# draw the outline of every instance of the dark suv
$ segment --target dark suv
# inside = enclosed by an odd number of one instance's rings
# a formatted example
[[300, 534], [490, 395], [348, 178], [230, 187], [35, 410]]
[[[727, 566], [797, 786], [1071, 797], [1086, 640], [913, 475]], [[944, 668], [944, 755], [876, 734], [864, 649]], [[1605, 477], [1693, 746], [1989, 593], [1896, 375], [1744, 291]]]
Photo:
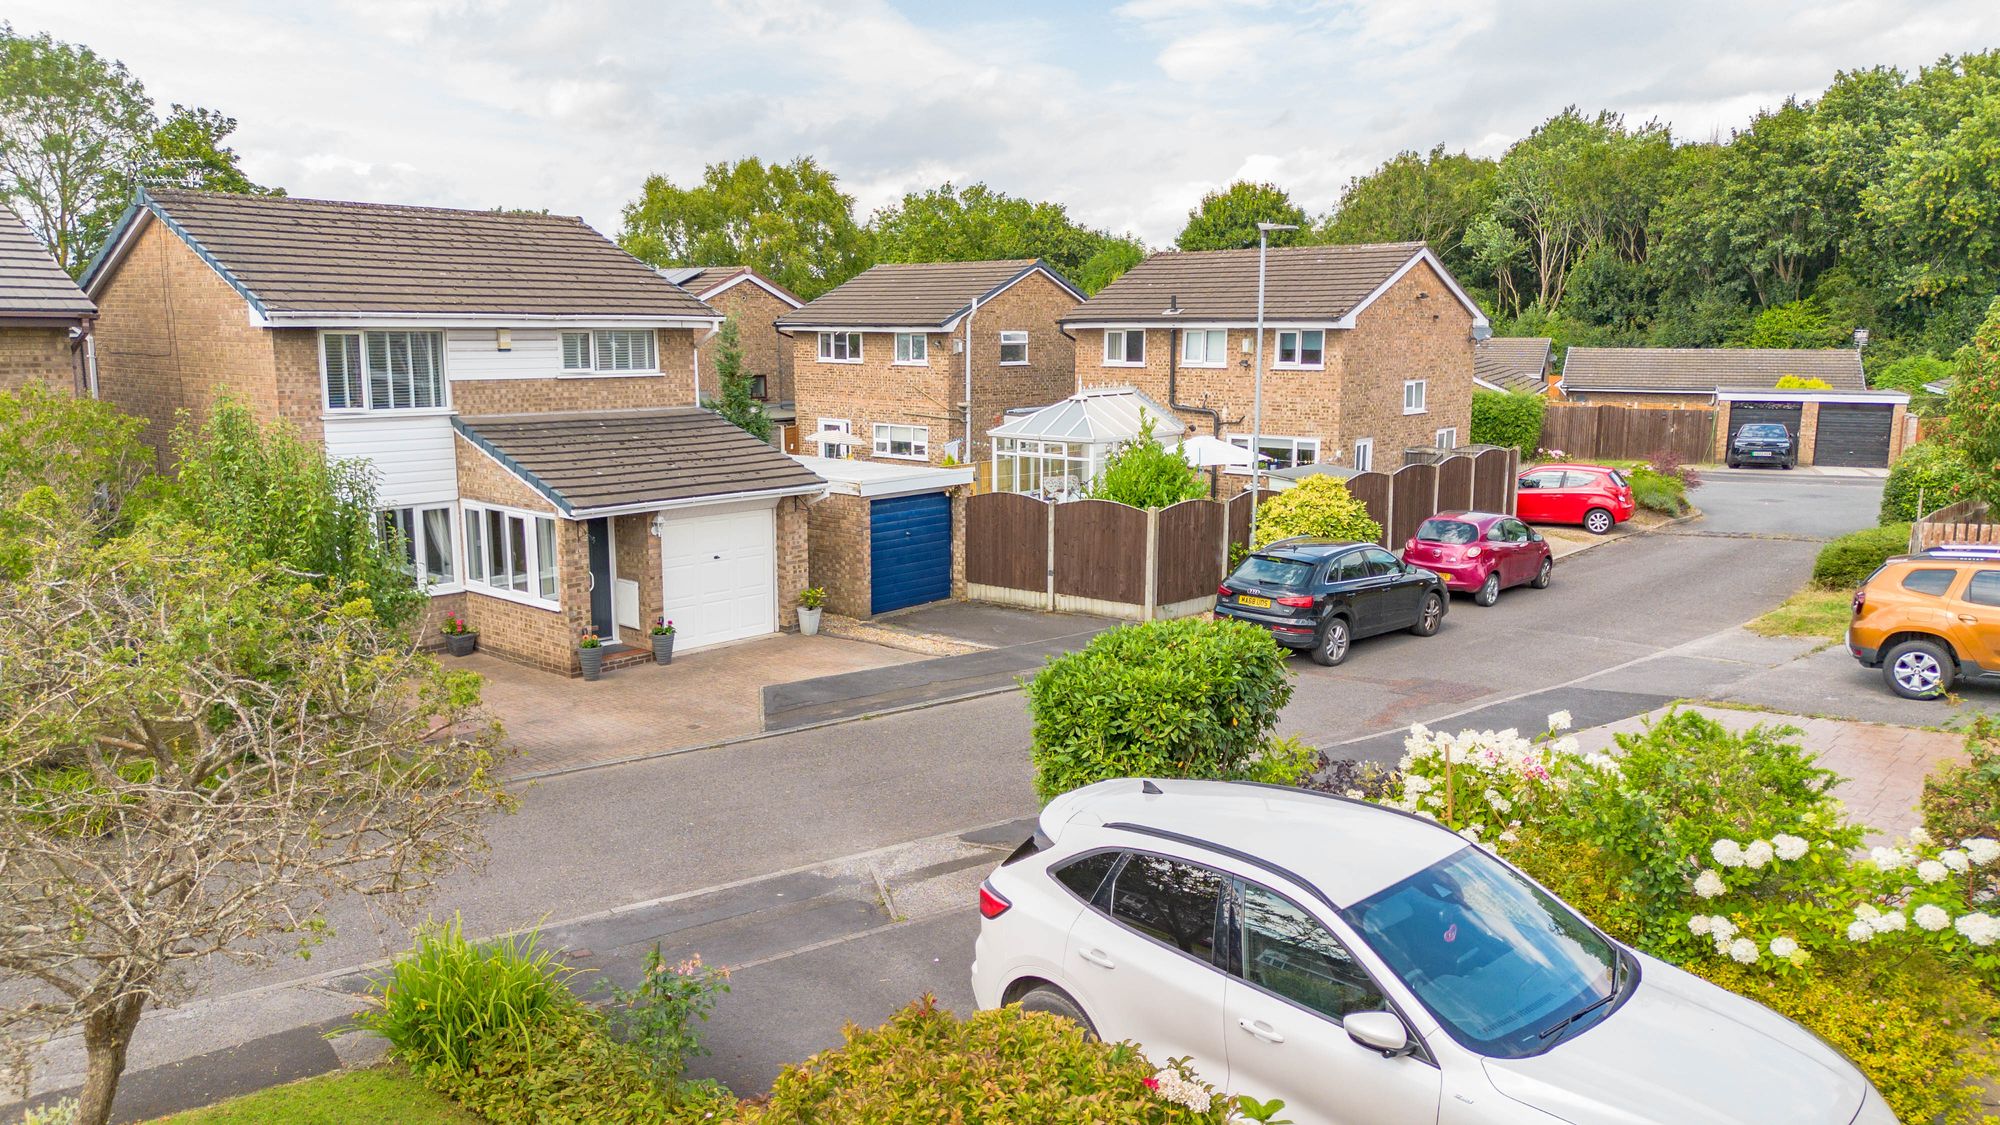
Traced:
[[1787, 427], [1780, 423], [1749, 423], [1740, 427], [1732, 438], [1726, 459], [1727, 468], [1737, 468], [1750, 464], [1775, 464], [1785, 469], [1792, 469], [1798, 461], [1793, 436]]
[[1280, 541], [1248, 556], [1218, 590], [1216, 614], [1267, 627], [1279, 645], [1308, 651], [1315, 662], [1329, 667], [1344, 662], [1354, 639], [1404, 629], [1422, 637], [1436, 634], [1449, 602], [1442, 580], [1432, 571], [1404, 563], [1378, 545], [1327, 539], [1299, 538]]

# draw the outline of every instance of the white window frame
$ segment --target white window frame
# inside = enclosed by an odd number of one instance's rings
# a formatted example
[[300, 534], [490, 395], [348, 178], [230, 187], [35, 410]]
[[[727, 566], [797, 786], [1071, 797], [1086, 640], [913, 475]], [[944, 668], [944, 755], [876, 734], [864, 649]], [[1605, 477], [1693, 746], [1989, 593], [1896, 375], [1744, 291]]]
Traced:
[[[1118, 367], [1145, 367], [1146, 334], [1144, 329], [1109, 329], [1104, 331], [1104, 352], [1103, 365]], [[1139, 358], [1135, 360], [1125, 358], [1129, 350], [1127, 346], [1128, 338], [1135, 335], [1139, 338]], [[1112, 340], [1115, 336], [1119, 341], [1117, 357], [1113, 356]]]
[[[463, 588], [461, 532], [455, 504], [438, 504], [388, 505], [378, 511], [378, 530], [386, 534], [388, 522], [396, 521], [398, 533], [407, 536], [410, 555], [404, 568], [428, 595], [456, 592]], [[445, 559], [444, 578], [431, 579], [428, 542], [420, 533], [425, 513], [442, 511], [446, 516], [445, 546], [450, 555]], [[402, 513], [409, 513], [409, 531], [405, 532], [398, 517]]]
[[[1291, 465], [1299, 464], [1298, 455], [1301, 450], [1309, 448], [1313, 454], [1313, 464], [1319, 463], [1322, 446], [1321, 439], [1270, 434], [1261, 434], [1259, 439], [1265, 447], [1289, 444], [1291, 448]], [[1228, 435], [1225, 440], [1238, 448], [1250, 450], [1250, 435]], [[1250, 467], [1231, 467], [1228, 472], [1235, 475], [1251, 475]], [[1268, 473], [1272, 469], [1266, 468], [1264, 472]], [[1276, 466], [1280, 468], [1291, 466]]]
[[[1273, 367], [1277, 369], [1310, 370], [1324, 370], [1325, 348], [1325, 331], [1321, 329], [1290, 329], [1277, 331]], [[1311, 363], [1303, 362], [1300, 358], [1303, 354], [1303, 337], [1306, 333], [1319, 336], [1319, 360]], [[1292, 360], [1285, 359], [1287, 337], [1291, 337]]]
[[[321, 330], [318, 343], [318, 362], [322, 394], [322, 407], [327, 413], [345, 415], [447, 413], [451, 410], [450, 381], [447, 369], [445, 333], [441, 330], [421, 329], [380, 329], [358, 330]], [[413, 337], [418, 335], [432, 337], [435, 341], [434, 358], [437, 402], [422, 406], [414, 405], [415, 384], [412, 378], [412, 406], [397, 406], [392, 402], [378, 405], [375, 400], [375, 380], [369, 365], [369, 336], [400, 336]], [[327, 358], [329, 341], [353, 339], [361, 367], [358, 386], [362, 403], [335, 406], [332, 399]]]
[[[561, 611], [562, 573], [560, 562], [561, 521], [547, 513], [481, 502], [462, 501], [461, 583], [467, 591], [552, 611]], [[527, 584], [525, 591], [506, 585], [493, 585], [490, 565], [492, 546], [487, 540], [490, 527], [489, 513], [501, 516], [502, 539], [501, 550], [506, 559], [509, 576], [519, 569], [525, 576]], [[511, 520], [522, 522], [523, 558], [516, 563], [507, 529]], [[540, 525], [543, 521], [549, 523], [555, 558], [543, 561]], [[542, 562], [546, 561], [554, 590], [553, 598], [541, 595]]]
[[[836, 363], [850, 363], [857, 364], [863, 362], [863, 333], [851, 331], [818, 332], [818, 362], [825, 364]], [[838, 337], [845, 346], [846, 356], [837, 356], [833, 344]]]
[[[1222, 368], [1228, 365], [1228, 334], [1226, 329], [1183, 329], [1182, 334], [1181, 365], [1185, 367]], [[1190, 345], [1197, 340], [1201, 340], [1203, 344], [1200, 357], [1193, 355]], [[1222, 338], [1219, 347], [1210, 348], [1216, 337]]]
[[[1028, 349], [1030, 340], [1028, 331], [1005, 330], [998, 333], [998, 338], [1000, 349], [999, 365], [1006, 366], [1026, 365], [1030, 362]], [[1007, 359], [1007, 349], [1011, 346], [1019, 346], [1021, 356], [1017, 359]]]
[[[851, 420], [843, 418], [820, 417], [817, 421], [817, 432], [835, 431], [852, 437], [853, 433]], [[820, 455], [840, 459], [852, 459], [854, 455], [854, 446], [840, 447], [817, 446]], [[836, 449], [840, 452], [826, 452], [830, 449]]]
[[1413, 415], [1427, 413], [1427, 380], [1423, 379], [1404, 380], [1403, 387], [1403, 415]]
[[894, 334], [892, 366], [928, 366], [928, 337], [922, 333], [913, 333], [899, 332]]
[[[559, 332], [558, 360], [562, 377], [574, 378], [595, 377], [634, 377], [660, 374], [657, 334], [652, 329], [576, 329]], [[634, 342], [644, 340], [644, 363], [630, 363], [626, 366], [615, 366], [617, 337], [630, 336]], [[581, 340], [585, 361], [580, 367], [569, 363], [569, 347], [572, 339]], [[615, 357], [607, 362], [607, 356]]]
[[1352, 468], [1357, 471], [1372, 471], [1374, 440], [1370, 438], [1360, 438], [1354, 442], [1354, 461]]
[[1436, 431], [1435, 442], [1438, 448], [1448, 450], [1455, 449], [1457, 445], [1457, 427], [1444, 427]]
[[[875, 423], [872, 427], [872, 449], [875, 456], [890, 459], [920, 461], [928, 461], [928, 426], [882, 423]], [[908, 453], [890, 453], [897, 436], [896, 431], [908, 431], [908, 440], [912, 450]]]

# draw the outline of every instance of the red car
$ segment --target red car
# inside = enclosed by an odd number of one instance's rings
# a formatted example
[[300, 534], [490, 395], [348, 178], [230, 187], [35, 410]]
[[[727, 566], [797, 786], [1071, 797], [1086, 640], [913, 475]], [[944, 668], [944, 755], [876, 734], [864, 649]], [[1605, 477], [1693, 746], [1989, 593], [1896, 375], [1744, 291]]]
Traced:
[[1616, 468], [1583, 464], [1561, 464], [1534, 467], [1519, 475], [1516, 508], [1519, 518], [1532, 523], [1579, 524], [1593, 534], [1605, 534], [1632, 516], [1636, 507], [1629, 483]]
[[1500, 513], [1442, 512], [1424, 521], [1406, 547], [1403, 560], [1439, 574], [1448, 590], [1474, 593], [1474, 601], [1481, 606], [1493, 606], [1503, 588], [1526, 584], [1538, 589], [1548, 588], [1552, 575], [1552, 553], [1544, 538], [1520, 520]]

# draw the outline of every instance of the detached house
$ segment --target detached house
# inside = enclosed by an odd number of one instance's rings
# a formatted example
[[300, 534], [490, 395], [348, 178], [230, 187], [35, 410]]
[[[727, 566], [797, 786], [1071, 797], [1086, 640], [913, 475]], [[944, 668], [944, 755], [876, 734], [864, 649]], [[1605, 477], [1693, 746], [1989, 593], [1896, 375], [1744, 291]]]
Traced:
[[[738, 322], [744, 374], [752, 378], [752, 394], [764, 404], [765, 412], [774, 422], [773, 439], [789, 451], [797, 452], [792, 343], [774, 326], [778, 317], [804, 304], [790, 291], [746, 266], [720, 267], [668, 267], [658, 272], [725, 317], [734, 316]], [[721, 389], [714, 338], [698, 340], [696, 355], [699, 392], [702, 402], [720, 398]]]
[[199, 417], [225, 394], [323, 444], [329, 457], [365, 459], [376, 471], [385, 528], [405, 541], [412, 575], [433, 594], [432, 619], [455, 610], [480, 632], [482, 648], [556, 671], [575, 672], [577, 639], [593, 632], [612, 648], [606, 665], [643, 655], [645, 628], [660, 614], [675, 620], [685, 647], [769, 633], [793, 622], [806, 570], [805, 502], [825, 488], [817, 475], [693, 403], [694, 342], [719, 324], [718, 314], [575, 218], [153, 189], [125, 214], [84, 282], [101, 311], [97, 343], [101, 396], [149, 421], [148, 437], [161, 448], [178, 412]]
[[1073, 391], [1074, 348], [1058, 319], [1082, 299], [1081, 293], [1042, 261], [1022, 260], [878, 265], [777, 320], [778, 329], [792, 338], [797, 415], [804, 443], [827, 455], [941, 464], [948, 455], [964, 464], [987, 455], [987, 434], [1010, 409], [1054, 402]]
[[[1487, 330], [1487, 318], [1433, 253], [1420, 243], [1271, 248], [1266, 265], [1263, 403], [1260, 449], [1268, 469], [1328, 463], [1355, 470], [1394, 471], [1413, 447], [1454, 447], [1466, 440], [1474, 382], [1474, 341]], [[1256, 249], [1154, 254], [1063, 317], [1062, 324], [1075, 338], [1075, 388], [1129, 388], [1170, 409], [1191, 434], [1208, 434], [1248, 449], [1252, 428], [1259, 253]], [[1001, 478], [1037, 476], [1012, 461], [1077, 453], [1019, 432], [994, 455]]]
[[39, 240], [9, 208], [0, 203], [0, 391], [15, 390], [31, 382], [57, 389], [87, 390], [89, 385], [90, 330], [97, 308], [47, 252]]

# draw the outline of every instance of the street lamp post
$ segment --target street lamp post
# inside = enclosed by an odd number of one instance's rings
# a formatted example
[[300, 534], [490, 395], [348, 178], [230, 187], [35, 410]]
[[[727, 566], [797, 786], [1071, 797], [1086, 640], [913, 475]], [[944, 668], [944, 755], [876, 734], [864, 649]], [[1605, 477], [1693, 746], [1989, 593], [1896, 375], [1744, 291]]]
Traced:
[[1254, 545], [1257, 522], [1258, 493], [1261, 488], [1261, 419], [1264, 360], [1266, 265], [1269, 233], [1277, 231], [1295, 231], [1300, 228], [1294, 224], [1258, 222], [1259, 239], [1258, 278], [1255, 321], [1252, 433], [1250, 443], [1252, 462], [1250, 529], [1250, 540]]

